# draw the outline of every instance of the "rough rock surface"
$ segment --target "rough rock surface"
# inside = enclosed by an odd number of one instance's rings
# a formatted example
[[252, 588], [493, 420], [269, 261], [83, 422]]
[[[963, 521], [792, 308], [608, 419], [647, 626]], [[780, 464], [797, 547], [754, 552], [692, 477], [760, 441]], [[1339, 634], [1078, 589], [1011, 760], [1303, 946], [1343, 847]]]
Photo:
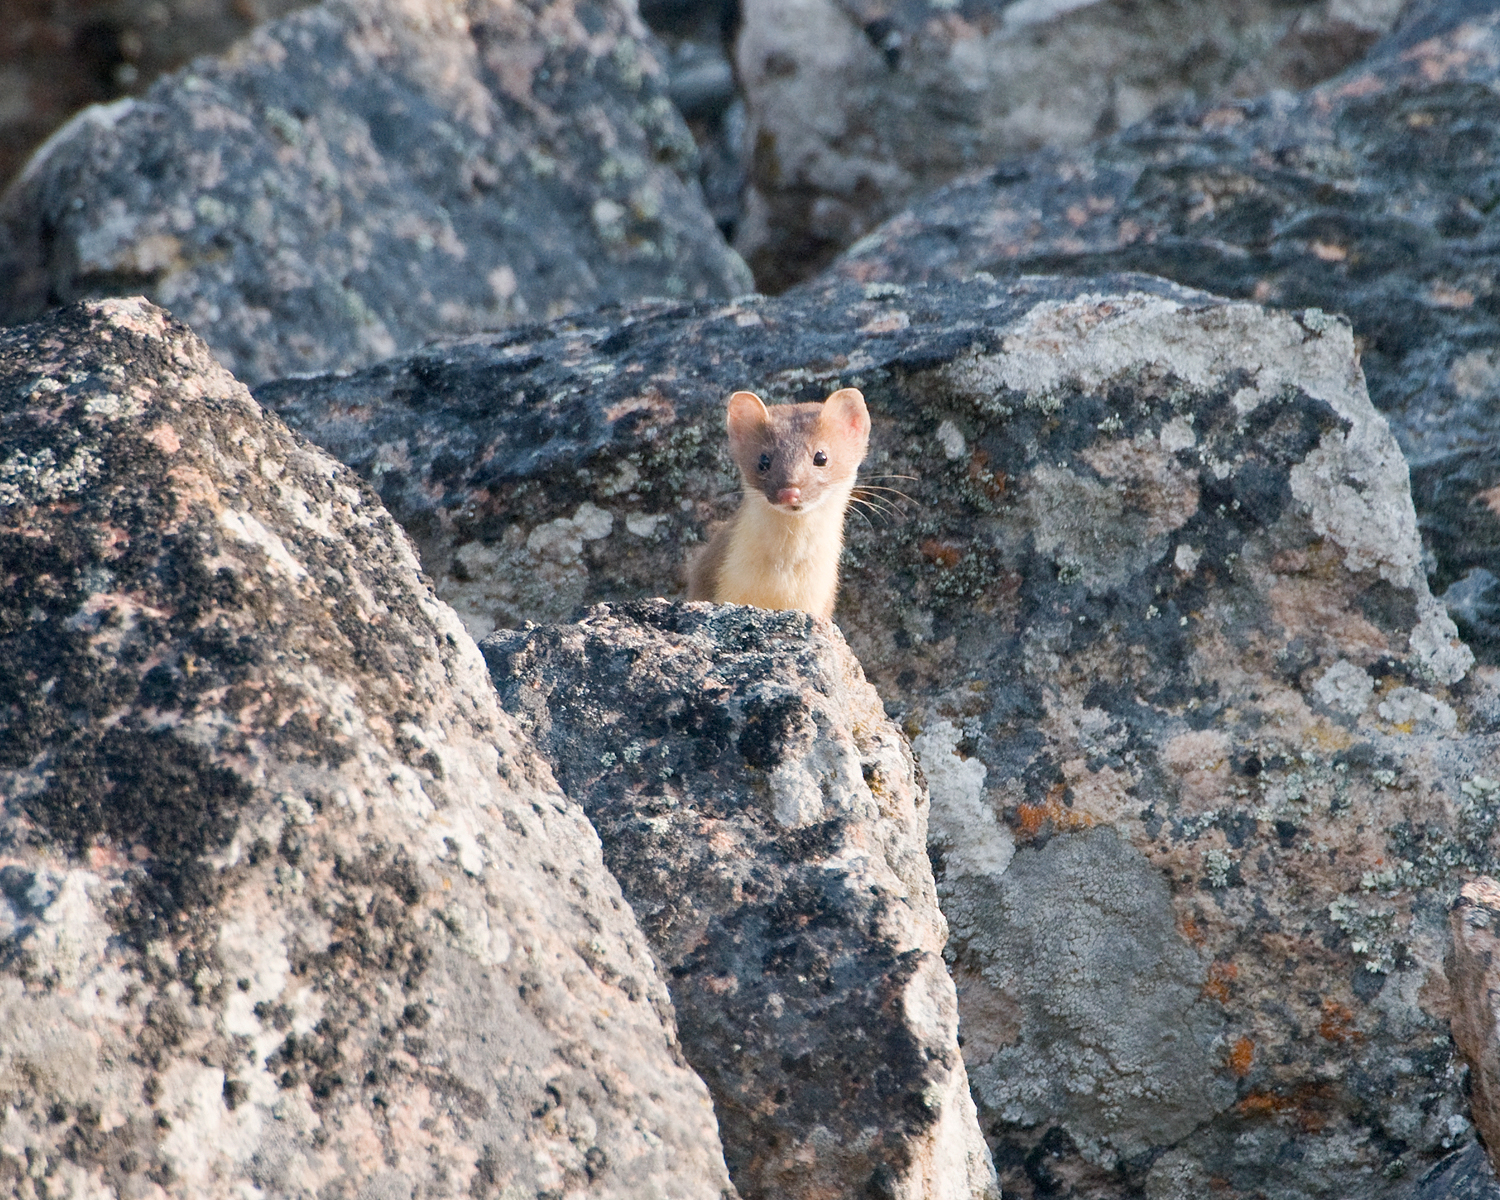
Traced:
[[640, 920], [669, 982], [685, 1056], [710, 1087], [732, 1179], [745, 1200], [869, 1195], [931, 1200], [999, 1199], [994, 1170], [978, 1127], [957, 1039], [958, 1003], [941, 954], [947, 935], [926, 853], [927, 801], [905, 741], [834, 628], [803, 613], [657, 601], [595, 608], [579, 624], [495, 633], [481, 645], [504, 705], [538, 743], [566, 794], [582, 804], [603, 841], [605, 860]]
[[144, 292], [202, 333], [222, 363], [246, 380], [363, 366], [429, 339], [641, 296], [730, 296], [749, 289], [749, 275], [714, 227], [692, 174], [697, 151], [666, 95], [649, 33], [625, 0], [370, 0], [329, 0], [264, 27], [230, 53], [159, 81], [144, 97], [83, 112], [44, 147], [0, 204], [0, 322], [30, 318], [48, 306], [88, 296]]
[[1500, 932], [1495, 926], [1500, 916], [1500, 883], [1486, 875], [1464, 885], [1449, 915], [1453, 942], [1447, 970], [1452, 997], [1451, 1026], [1456, 1047], [1469, 1069], [1469, 1089], [1474, 1123], [1485, 1144], [1500, 1151], [1500, 1036], [1496, 1001], [1500, 994]]
[[868, 282], [967, 277], [978, 269], [1001, 277], [1033, 272], [1091, 275], [1114, 270], [1145, 270], [1189, 285], [1292, 309], [1316, 305], [1351, 317], [1374, 404], [1388, 417], [1411, 465], [1413, 492], [1425, 542], [1436, 553], [1435, 591], [1462, 584], [1445, 598], [1487, 661], [1500, 661], [1500, 458], [1493, 431], [1500, 404], [1500, 206], [1500, 14], [1492, 4], [1446, 0], [1419, 8], [1364, 64], [1298, 98], [1284, 94], [1149, 120], [1091, 150], [1040, 154], [958, 182], [870, 235], [833, 268], [840, 277]]
[[4, 188], [45, 137], [86, 104], [110, 101], [144, 88], [160, 74], [180, 66], [199, 54], [220, 52], [259, 23], [306, 5], [304, 0], [6, 0], [4, 25], [0, 29], [0, 189]]
[[354, 476], [263, 412], [188, 331], [142, 300], [84, 304], [0, 335], [0, 928], [0, 1190], [16, 1196], [465, 1196], [717, 1197], [728, 1185], [708, 1097], [675, 1046], [669, 1000], [589, 826], [497, 703], [481, 657], [449, 609], [433, 598], [405, 536]]
[[1446, 1026], [1446, 910], [1461, 873], [1494, 869], [1500, 675], [1477, 670], [1425, 586], [1404, 461], [1364, 390], [1349, 326], [1320, 312], [1271, 314], [1136, 276], [901, 287], [839, 284], [737, 305], [634, 309], [424, 352], [353, 377], [278, 383], [259, 395], [369, 478], [417, 540], [427, 568], [473, 630], [568, 619], [577, 603], [673, 592], [681, 561], [734, 484], [720, 423], [724, 395], [747, 386], [775, 400], [816, 400], [838, 385], [862, 388], [874, 418], [870, 479], [885, 475], [917, 501], [907, 521], [873, 528], [852, 517], [838, 622], [869, 677], [912, 735], [932, 794], [929, 836], [959, 992], [965, 1059], [1005, 1193], [1021, 1196], [1391, 1196], [1470, 1135]]
[[1500, 1200], [1500, 1186], [1482, 1145], [1475, 1140], [1442, 1161], [1417, 1180], [1407, 1200]]
[[1362, 55], [1394, 21], [1402, 0], [1101, 0], [951, 0], [744, 0], [735, 59], [748, 110], [749, 192], [736, 240], [763, 289], [776, 292], [807, 276], [887, 216], [960, 173], [1045, 146], [1072, 148], [1134, 122], [1164, 103], [1251, 85], [1303, 87], [1327, 77]]

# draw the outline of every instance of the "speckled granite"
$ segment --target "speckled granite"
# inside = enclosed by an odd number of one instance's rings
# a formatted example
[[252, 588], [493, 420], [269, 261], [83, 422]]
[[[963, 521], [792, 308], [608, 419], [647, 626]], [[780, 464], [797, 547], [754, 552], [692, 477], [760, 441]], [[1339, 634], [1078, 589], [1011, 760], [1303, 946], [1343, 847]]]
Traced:
[[593, 608], [580, 623], [496, 633], [480, 644], [504, 705], [535, 740], [567, 795], [581, 804], [600, 833], [606, 860], [646, 932], [671, 992], [685, 1056], [710, 1087], [732, 1178], [745, 1200], [804, 1200], [858, 1194], [933, 1200], [1000, 1200], [993, 1168], [979, 1129], [959, 1048], [957, 999], [941, 955], [947, 937], [926, 852], [928, 803], [906, 743], [834, 627], [805, 613], [649, 601]]
[[668, 99], [652, 36], [624, 0], [464, 0], [331, 0], [261, 28], [230, 52], [158, 81], [143, 97], [85, 111], [50, 140], [0, 204], [0, 321], [27, 320], [49, 306], [85, 297], [143, 292], [192, 326], [236, 375], [249, 383], [290, 374], [360, 367], [444, 334], [462, 333], [643, 296], [723, 297], [750, 290], [747, 269], [722, 240], [697, 188], [694, 142]]
[[1430, 0], [1360, 65], [1298, 97], [1287, 93], [1151, 118], [1093, 148], [1044, 153], [991, 166], [921, 201], [852, 248], [830, 271], [846, 281], [902, 283], [970, 277], [976, 270], [1007, 278], [1031, 272], [1091, 276], [1110, 271], [1147, 271], [1189, 285], [1286, 309], [1314, 306], [1349, 315], [1373, 402], [1388, 418], [1411, 466], [1412, 490], [1425, 542], [1436, 554], [1435, 592], [1480, 571], [1447, 599], [1485, 661], [1500, 661], [1500, 460], [1493, 432], [1500, 403], [1500, 132], [1500, 12], [1481, 0]]
[[929, 841], [958, 992], [966, 1067], [1007, 1196], [1392, 1197], [1471, 1134], [1447, 1028], [1446, 905], [1469, 873], [1498, 867], [1500, 676], [1478, 668], [1426, 587], [1404, 459], [1366, 394], [1349, 325], [1321, 310], [1272, 313], [1138, 276], [907, 286], [832, 281], [776, 300], [622, 310], [427, 350], [359, 375], [269, 385], [257, 395], [366, 476], [417, 541], [426, 568], [472, 630], [569, 620], [580, 603], [680, 594], [679, 567], [734, 489], [721, 420], [725, 394], [746, 386], [773, 400], [817, 400], [839, 385], [861, 388], [874, 418], [868, 480], [909, 494], [906, 519], [851, 517], [837, 624], [916, 750], [932, 795]]
[[70, 307], [43, 322], [0, 332], [0, 999], [0, 1189], [14, 1196], [460, 1196], [567, 1195], [718, 1200], [729, 1185], [706, 1090], [679, 1057], [667, 993], [586, 820], [497, 703], [478, 649], [421, 577], [409, 541], [355, 476], [264, 412], [186, 329], [141, 300]]

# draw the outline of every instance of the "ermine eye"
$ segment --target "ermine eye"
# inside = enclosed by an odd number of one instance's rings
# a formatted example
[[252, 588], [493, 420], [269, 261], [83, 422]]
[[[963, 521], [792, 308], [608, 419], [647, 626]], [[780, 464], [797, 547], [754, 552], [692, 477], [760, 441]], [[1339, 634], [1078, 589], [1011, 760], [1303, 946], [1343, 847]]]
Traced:
[[825, 451], [819, 450], [814, 455], [813, 460], [815, 465], [821, 467], [827, 465], [828, 457]]
[[763, 452], [758, 461], [758, 467], [759, 471], [764, 472], [768, 470], [771, 464], [771, 456]]

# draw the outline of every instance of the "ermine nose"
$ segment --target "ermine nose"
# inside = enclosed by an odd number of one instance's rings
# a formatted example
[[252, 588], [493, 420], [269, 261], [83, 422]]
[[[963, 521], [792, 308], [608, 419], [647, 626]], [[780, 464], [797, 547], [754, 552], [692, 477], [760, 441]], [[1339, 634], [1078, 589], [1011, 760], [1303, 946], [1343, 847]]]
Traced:
[[776, 493], [775, 504], [795, 506], [801, 503], [801, 489], [796, 487], [785, 487]]

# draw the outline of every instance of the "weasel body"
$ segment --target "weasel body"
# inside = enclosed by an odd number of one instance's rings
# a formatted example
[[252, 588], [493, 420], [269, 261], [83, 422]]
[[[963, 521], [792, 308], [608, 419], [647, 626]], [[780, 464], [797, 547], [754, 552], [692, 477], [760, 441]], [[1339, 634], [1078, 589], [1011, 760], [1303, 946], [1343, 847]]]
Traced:
[[837, 592], [844, 522], [858, 469], [867, 451], [871, 421], [861, 392], [848, 387], [832, 393], [824, 403], [767, 406], [751, 392], [736, 392], [729, 399], [727, 417], [731, 455], [740, 471], [745, 490], [741, 507], [689, 566], [689, 598], [778, 609], [799, 609], [830, 618]]

